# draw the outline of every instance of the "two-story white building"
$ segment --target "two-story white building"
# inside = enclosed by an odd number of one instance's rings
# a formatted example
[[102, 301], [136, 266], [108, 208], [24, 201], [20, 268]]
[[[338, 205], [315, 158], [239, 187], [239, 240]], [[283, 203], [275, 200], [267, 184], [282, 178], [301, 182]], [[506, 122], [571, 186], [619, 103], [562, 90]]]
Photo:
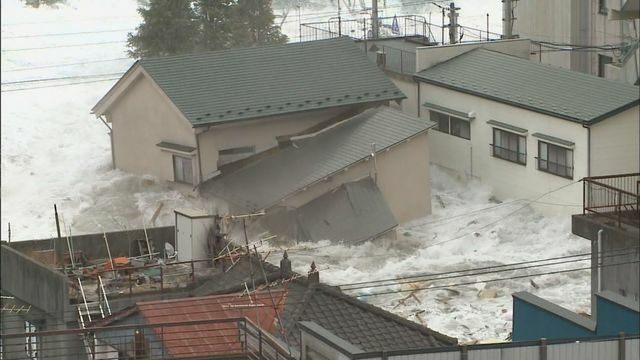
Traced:
[[498, 199], [523, 199], [536, 200], [543, 211], [567, 213], [576, 211], [582, 200], [582, 187], [576, 182], [584, 176], [638, 172], [640, 168], [640, 137], [639, 88], [628, 83], [609, 81], [593, 76], [538, 63], [503, 53], [478, 48], [449, 59], [417, 73], [420, 115], [438, 123], [431, 135], [431, 162], [467, 176], [475, 177], [492, 186]]

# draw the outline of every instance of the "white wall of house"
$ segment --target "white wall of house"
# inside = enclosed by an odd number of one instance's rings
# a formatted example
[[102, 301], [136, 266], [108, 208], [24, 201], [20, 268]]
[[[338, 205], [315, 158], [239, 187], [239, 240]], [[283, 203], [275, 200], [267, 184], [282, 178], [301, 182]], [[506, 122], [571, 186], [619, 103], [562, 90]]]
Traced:
[[387, 202], [397, 221], [402, 223], [426, 216], [431, 213], [431, 192], [429, 162], [429, 133], [425, 132], [407, 141], [390, 148], [386, 151], [378, 153], [375, 163], [371, 158], [349, 167], [329, 178], [311, 185], [307, 189], [293, 194], [285, 199], [280, 205], [295, 207], [299, 207], [344, 183], [351, 182], [366, 176], [374, 177], [377, 169], [377, 185]]
[[214, 126], [200, 130], [199, 139], [202, 173], [204, 179], [210, 178], [218, 170], [219, 150], [255, 146], [255, 154], [278, 146], [276, 137], [295, 134], [305, 130], [336, 117], [348, 111], [362, 107], [354, 106], [344, 106], [321, 110], [302, 112], [277, 116], [266, 117], [234, 123]]
[[[471, 141], [433, 130], [430, 145], [432, 162], [464, 175], [477, 177], [492, 187], [497, 198], [502, 200], [513, 199], [535, 199], [548, 192], [554, 192], [538, 200], [541, 202], [577, 205], [582, 203], [582, 187], [577, 184], [569, 185], [574, 181], [587, 176], [587, 130], [580, 124], [482, 98], [420, 82], [421, 103], [428, 102], [467, 113], [473, 111], [476, 117], [470, 121]], [[573, 142], [573, 161], [574, 169], [573, 180], [538, 170], [536, 160], [538, 153], [538, 138], [531, 136], [535, 133], [540, 133]], [[490, 144], [493, 144], [493, 126], [487, 123], [490, 119], [528, 130], [526, 136], [526, 166], [492, 156]], [[539, 204], [535, 206], [546, 213], [573, 213], [578, 208]], [[421, 117], [429, 117], [429, 111], [421, 111]], [[553, 191], [564, 186], [568, 187], [558, 191]]]
[[[112, 123], [113, 137], [113, 147], [115, 166], [119, 169], [138, 175], [150, 174], [162, 180], [174, 181], [173, 164], [173, 153], [163, 150], [155, 145], [160, 142], [165, 141], [187, 146], [196, 147], [195, 135], [189, 122], [173, 107], [164, 94], [144, 73], [138, 72], [133, 82], [109, 109], [106, 119]], [[195, 180], [195, 165], [193, 168]]]
[[[640, 24], [639, 20], [629, 21], [609, 20], [608, 11], [612, 9], [619, 10], [625, 0], [546, 0], [528, 1], [520, 0], [514, 10], [515, 20], [513, 33], [523, 38], [529, 38], [533, 40], [568, 44], [597, 46], [619, 44], [623, 42], [628, 42], [637, 37], [635, 30]], [[557, 66], [598, 76], [601, 55], [615, 59], [619, 55], [610, 50], [596, 51], [553, 51], [543, 46], [543, 53], [536, 53], [531, 59]], [[615, 65], [606, 65], [604, 74], [607, 79], [623, 81], [634, 83], [638, 78], [638, 70], [639, 58], [637, 50], [636, 55], [629, 58], [626, 63]], [[601, 12], [600, 3], [606, 4], [607, 12]], [[533, 50], [537, 52], [541, 49], [534, 46]]]
[[418, 100], [417, 91], [417, 85], [411, 76], [389, 73], [391, 72], [386, 72], [387, 75], [394, 84], [399, 89], [408, 97], [402, 100], [399, 104], [396, 102], [391, 102], [390, 106], [398, 109], [404, 113], [410, 115], [417, 117], [418, 113], [417, 100]]
[[595, 124], [591, 128], [591, 176], [637, 172], [640, 172], [640, 107], [636, 106], [605, 120]]
[[[420, 47], [416, 49], [416, 69], [418, 72], [426, 69], [476, 48], [482, 48], [507, 54], [519, 57], [526, 59], [530, 59], [530, 50], [531, 44], [529, 39], [513, 39], [511, 40], [506, 40], [490, 42], [480, 42], [448, 45], [442, 46]], [[405, 93], [408, 97], [410, 95]]]

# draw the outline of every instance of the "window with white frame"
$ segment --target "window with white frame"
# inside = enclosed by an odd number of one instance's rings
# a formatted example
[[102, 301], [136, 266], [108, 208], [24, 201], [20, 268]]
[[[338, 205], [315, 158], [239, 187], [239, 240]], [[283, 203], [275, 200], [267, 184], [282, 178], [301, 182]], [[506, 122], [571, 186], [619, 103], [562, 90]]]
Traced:
[[563, 147], [542, 141], [539, 141], [538, 154], [537, 163], [538, 161], [538, 170], [546, 172], [566, 178], [573, 179], [573, 150]]
[[519, 164], [526, 165], [526, 137], [512, 132], [497, 128], [493, 128], [493, 144], [491, 144], [492, 152], [492, 156]]
[[442, 113], [436, 111], [430, 110], [430, 120], [437, 123], [436, 130], [455, 136], [470, 140], [470, 122], [466, 120], [452, 116]]
[[27, 335], [25, 339], [25, 351], [28, 359], [33, 360], [38, 360], [38, 345], [37, 336], [34, 336], [37, 330], [36, 325], [28, 321], [24, 321], [25, 328], [25, 332]]
[[193, 184], [193, 174], [192, 159], [188, 157], [173, 155], [174, 181], [189, 184]]

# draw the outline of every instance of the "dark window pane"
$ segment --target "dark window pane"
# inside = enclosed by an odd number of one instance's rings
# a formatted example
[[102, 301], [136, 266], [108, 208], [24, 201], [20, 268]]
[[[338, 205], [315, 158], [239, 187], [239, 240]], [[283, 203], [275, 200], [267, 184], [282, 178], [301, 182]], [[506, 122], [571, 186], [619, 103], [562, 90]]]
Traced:
[[466, 139], [470, 139], [470, 122], [465, 120], [453, 117], [450, 117], [451, 123], [451, 134]]
[[430, 119], [438, 124], [436, 128], [439, 131], [446, 132], [444, 133], [449, 133], [449, 116], [444, 114], [433, 111], [430, 111]]

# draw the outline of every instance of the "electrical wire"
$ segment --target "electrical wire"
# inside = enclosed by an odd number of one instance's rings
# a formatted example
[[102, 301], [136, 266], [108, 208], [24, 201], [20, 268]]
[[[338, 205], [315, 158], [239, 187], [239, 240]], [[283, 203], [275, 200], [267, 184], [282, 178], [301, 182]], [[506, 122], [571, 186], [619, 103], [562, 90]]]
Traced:
[[119, 40], [117, 41], [110, 41], [90, 43], [86, 43], [66, 45], [47, 46], [43, 47], [24, 48], [10, 49], [6, 49], [0, 50], [3, 52], [18, 52], [23, 51], [40, 50], [51, 49], [64, 48], [77, 47], [90, 46], [101, 45], [121, 43], [126, 43], [126, 40]]
[[2, 37], [1, 39], [5, 40], [10, 39], [37, 38], [46, 37], [64, 36], [79, 35], [90, 34], [107, 33], [127, 31], [134, 31], [128, 27], [123, 29], [100, 30], [92, 31], [75, 32], [61, 33], [52, 33], [36, 34], [26, 35], [12, 36]]
[[96, 80], [84, 81], [76, 82], [72, 82], [64, 84], [59, 84], [39, 86], [30, 87], [14, 89], [2, 90], [0, 90], [0, 92], [9, 92], [24, 91], [37, 89], [57, 87], [62, 87], [76, 85], [93, 83], [109, 81], [121, 79], [118, 76], [117, 78], [113, 78]]
[[89, 64], [109, 62], [127, 60], [133, 61], [135, 60], [127, 57], [123, 57], [121, 58], [117, 58], [97, 60], [90, 60], [81, 62], [60, 64], [46, 65], [41, 66], [25, 67], [17, 68], [6, 70], [2, 70], [3, 73], [14, 72], [25, 71], [41, 69], [54, 68], [74, 66]]
[[122, 71], [117, 73], [92, 74], [84, 75], [80, 75], [63, 77], [49, 78], [33, 79], [16, 81], [0, 83], [0, 85], [11, 85], [27, 83], [41, 82], [50, 81], [64, 80], [75, 79], [83, 79], [95, 77], [112, 76], [121, 76], [123, 75]]

